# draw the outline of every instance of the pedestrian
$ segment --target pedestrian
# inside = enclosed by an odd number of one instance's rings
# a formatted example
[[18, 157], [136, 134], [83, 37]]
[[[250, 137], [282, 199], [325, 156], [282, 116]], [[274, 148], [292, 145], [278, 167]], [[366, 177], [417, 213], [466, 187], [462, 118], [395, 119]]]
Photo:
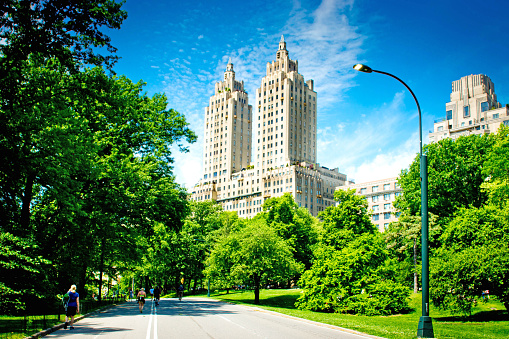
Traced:
[[139, 307], [140, 313], [142, 313], [144, 305], [145, 305], [145, 301], [146, 293], [144, 290], [144, 288], [141, 288], [141, 289], [137, 295]]
[[[64, 329], [67, 329], [67, 326], [70, 325], [70, 330], [74, 329], [73, 325], [74, 321], [74, 317], [78, 312], [79, 314], [79, 295], [76, 291], [76, 285], [72, 285], [68, 291], [69, 299], [68, 304], [67, 302], [66, 316], [64, 325]], [[70, 317], [70, 324], [68, 324], [68, 321]]]
[[154, 297], [155, 305], [158, 306], [159, 306], [159, 303], [161, 291], [159, 287], [157, 285], [154, 290]]
[[131, 301], [132, 300], [134, 295], [133, 296], [133, 291], [131, 288], [129, 291], [129, 301]]

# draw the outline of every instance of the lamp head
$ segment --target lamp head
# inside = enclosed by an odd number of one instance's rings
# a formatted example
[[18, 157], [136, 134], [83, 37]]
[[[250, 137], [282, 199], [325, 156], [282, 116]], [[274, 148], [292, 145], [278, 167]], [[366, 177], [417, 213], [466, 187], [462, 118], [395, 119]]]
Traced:
[[374, 71], [369, 67], [369, 66], [361, 64], [357, 64], [352, 67], [355, 69], [355, 70], [367, 73], [370, 73]]

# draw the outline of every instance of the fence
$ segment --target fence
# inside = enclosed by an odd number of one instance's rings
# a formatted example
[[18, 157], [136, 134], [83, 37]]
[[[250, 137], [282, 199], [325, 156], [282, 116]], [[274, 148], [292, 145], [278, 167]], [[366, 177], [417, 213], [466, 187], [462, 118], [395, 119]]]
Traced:
[[[65, 318], [65, 311], [61, 302], [46, 302], [44, 303], [27, 305], [23, 315], [15, 316], [0, 316], [0, 339], [14, 339], [23, 338], [60, 323], [64, 322]], [[124, 302], [125, 298], [116, 297], [118, 298], [104, 298], [101, 301], [89, 300], [80, 301], [80, 314], [83, 315], [105, 306], [117, 303]]]

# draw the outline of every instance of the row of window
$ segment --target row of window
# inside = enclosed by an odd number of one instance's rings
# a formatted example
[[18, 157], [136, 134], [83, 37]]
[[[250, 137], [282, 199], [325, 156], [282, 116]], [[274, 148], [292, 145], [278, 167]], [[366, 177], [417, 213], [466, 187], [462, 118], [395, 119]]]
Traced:
[[[386, 191], [391, 189], [391, 184], [389, 183], [383, 185], [383, 190]], [[371, 192], [378, 192], [379, 190], [379, 185], [376, 185], [371, 187]], [[367, 188], [361, 188], [360, 190], [360, 194], [367, 194]], [[398, 188], [398, 184], [396, 183], [394, 184], [395, 188]]]

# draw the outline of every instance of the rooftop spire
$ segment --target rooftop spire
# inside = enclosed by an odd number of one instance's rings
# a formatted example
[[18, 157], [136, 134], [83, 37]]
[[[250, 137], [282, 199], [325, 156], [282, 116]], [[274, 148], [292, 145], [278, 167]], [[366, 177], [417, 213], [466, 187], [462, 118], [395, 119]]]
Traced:
[[282, 35], [281, 38], [280, 42], [284, 42], [284, 35]]

